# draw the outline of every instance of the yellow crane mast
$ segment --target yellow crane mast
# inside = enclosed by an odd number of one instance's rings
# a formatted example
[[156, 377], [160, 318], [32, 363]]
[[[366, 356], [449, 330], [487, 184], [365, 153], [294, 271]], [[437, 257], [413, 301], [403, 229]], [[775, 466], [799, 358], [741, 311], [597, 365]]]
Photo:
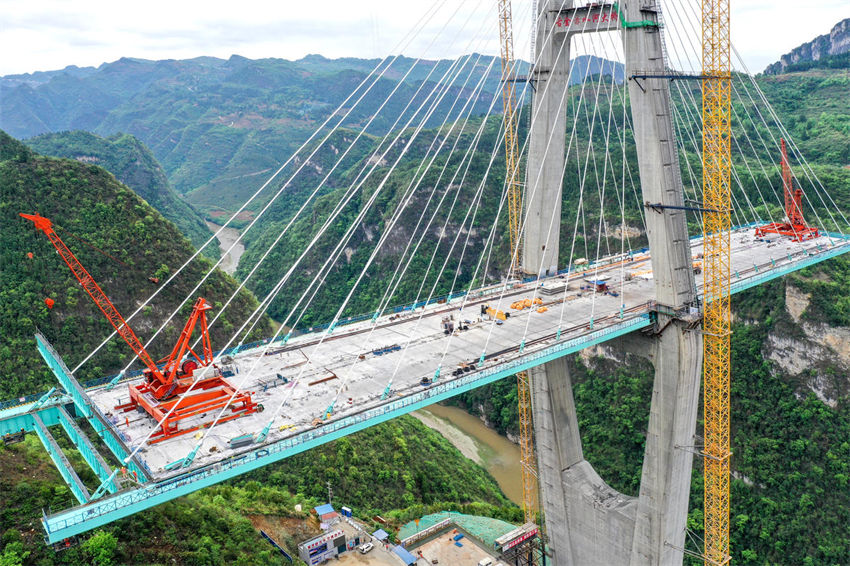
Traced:
[[703, 70], [703, 205], [706, 210], [703, 215], [704, 249], [704, 379], [703, 383], [704, 419], [704, 518], [705, 540], [704, 558], [706, 564], [721, 565], [730, 562], [729, 533], [730, 493], [730, 357], [731, 343], [730, 270], [731, 188], [730, 182], [731, 96], [730, 23], [729, 0], [702, 0]]
[[[517, 132], [517, 121], [515, 103], [514, 65], [511, 0], [498, 0], [498, 9], [501, 46], [501, 63], [503, 83], [502, 92], [505, 130], [506, 176], [508, 196], [509, 230], [511, 257], [511, 264], [515, 272], [520, 272], [521, 266], [520, 221], [522, 207], [521, 186], [519, 182]], [[538, 494], [534, 453], [530, 385], [530, 375], [524, 371], [517, 374], [518, 407], [523, 495], [523, 507], [525, 522], [535, 523], [538, 507]]]
[[519, 271], [521, 267], [520, 222], [522, 207], [521, 186], [519, 181], [517, 134], [517, 121], [515, 103], [515, 83], [514, 79], [515, 71], [514, 66], [511, 0], [498, 0], [499, 25], [501, 44], [502, 95], [505, 131], [506, 170], [507, 196], [509, 221], [509, 232], [512, 266], [515, 271]]

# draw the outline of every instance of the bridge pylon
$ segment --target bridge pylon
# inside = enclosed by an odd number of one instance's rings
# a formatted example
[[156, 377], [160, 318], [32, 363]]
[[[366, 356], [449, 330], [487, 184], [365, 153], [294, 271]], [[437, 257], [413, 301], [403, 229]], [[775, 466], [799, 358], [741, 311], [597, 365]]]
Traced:
[[568, 85], [570, 42], [575, 34], [619, 30], [623, 43], [627, 78], [637, 74], [645, 78], [628, 80], [629, 94], [643, 201], [660, 204], [645, 218], [659, 311], [654, 333], [629, 337], [654, 364], [655, 375], [639, 496], [626, 496], [609, 487], [584, 458], [567, 361], [564, 357], [531, 369], [532, 399], [540, 484], [551, 565], [669, 565], [682, 564], [693, 455], [687, 447], [694, 446], [702, 361], [702, 335], [694, 329], [699, 313], [684, 207], [684, 196], [671, 117], [671, 104], [667, 81], [659, 78], [666, 73], [659, 7], [654, 0], [627, 0], [617, 3], [574, 7], [569, 0], [540, 1], [536, 47], [541, 56], [530, 76], [535, 82], [526, 182], [523, 267], [526, 272], [545, 275], [557, 272], [566, 125], [565, 98]]

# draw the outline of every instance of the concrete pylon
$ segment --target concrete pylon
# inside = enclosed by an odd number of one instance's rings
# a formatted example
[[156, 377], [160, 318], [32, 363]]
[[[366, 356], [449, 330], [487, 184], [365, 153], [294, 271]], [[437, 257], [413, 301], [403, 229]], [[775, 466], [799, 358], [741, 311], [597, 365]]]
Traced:
[[534, 88], [531, 125], [529, 134], [523, 220], [525, 226], [535, 228], [527, 229], [523, 239], [522, 268], [527, 273], [537, 275], [552, 275], [557, 271], [560, 231], [563, 174], [565, 162], [566, 98], [570, 68], [569, 38], [564, 34], [553, 35], [550, 30], [556, 26], [557, 8], [563, 5], [572, 5], [572, 0], [539, 0], [539, 8], [543, 15], [539, 18], [536, 33], [538, 63], [531, 71]]
[[[631, 338], [631, 342], [644, 342], [642, 348], [656, 366], [639, 497], [624, 496], [606, 484], [583, 457], [567, 360], [557, 360], [531, 370], [532, 399], [536, 450], [550, 562], [557, 566], [673, 565], [682, 563], [690, 482], [702, 359], [702, 337], [694, 330], [696, 293], [684, 211], [676, 207], [685, 206], [672, 124], [667, 80], [653, 77], [666, 74], [656, 3], [652, 0], [625, 0], [618, 9], [612, 4], [576, 8], [560, 0], [540, 2], [541, 15], [537, 34], [541, 68], [532, 74], [537, 81], [533, 102], [534, 121], [531, 128], [526, 185], [526, 223], [524, 269], [532, 274], [557, 271], [558, 241], [550, 232], [550, 220], [555, 213], [555, 225], [560, 226], [561, 187], [564, 161], [565, 115], [561, 101], [567, 81], [554, 80], [551, 64], [559, 49], [568, 54], [570, 38], [577, 33], [618, 30], [622, 33], [643, 200], [656, 206], [645, 213], [659, 311], [653, 335]], [[538, 176], [537, 192], [530, 196]], [[650, 75], [641, 80], [633, 75]]]

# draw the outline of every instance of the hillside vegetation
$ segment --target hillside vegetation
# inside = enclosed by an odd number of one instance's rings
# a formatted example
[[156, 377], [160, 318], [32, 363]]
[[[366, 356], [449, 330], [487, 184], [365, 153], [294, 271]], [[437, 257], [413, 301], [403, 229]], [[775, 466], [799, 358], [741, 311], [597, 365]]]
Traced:
[[[254, 60], [235, 55], [226, 60], [206, 56], [188, 60], [151, 61], [127, 57], [95, 68], [68, 67], [62, 70], [0, 77], [0, 95], [4, 103], [0, 127], [19, 139], [63, 130], [86, 130], [108, 137], [124, 131], [143, 141], [162, 164], [172, 185], [200, 210], [211, 215], [230, 215], [248, 198], [381, 62], [377, 59], [327, 58], [314, 54], [295, 61], [273, 58]], [[415, 109], [455, 62], [451, 60], [418, 60], [401, 56], [395, 60], [363, 99], [341, 125], [358, 131], [374, 116], [368, 134], [385, 135], [397, 117], [412, 113], [404, 108], [411, 98]], [[466, 88], [458, 84], [439, 106], [428, 126], [436, 126], [456, 95], [469, 92], [489, 65], [500, 66], [492, 57], [472, 53], [462, 68], [461, 81], [468, 80]], [[573, 81], [581, 81], [583, 74], [610, 73], [622, 82], [623, 66], [600, 58], [581, 56], [574, 61], [583, 72], [573, 74]], [[491, 95], [501, 89], [497, 72], [486, 79], [481, 96], [474, 102], [473, 115], [485, 112]], [[265, 194], [240, 217], [244, 222], [268, 199]], [[381, 103], [398, 86], [398, 92], [380, 112]], [[518, 74], [526, 74], [527, 64], [520, 61]]]
[[[180, 198], [170, 185], [162, 168], [150, 151], [140, 140], [129, 134], [116, 134], [106, 138], [84, 131], [71, 131], [45, 134], [26, 140], [27, 145], [42, 155], [72, 159], [101, 166], [114, 175], [116, 179], [130, 188], [176, 226], [199, 249], [212, 235], [202, 216]], [[204, 254], [213, 259], [219, 258], [220, 251], [214, 242], [204, 249]]]
[[[158, 288], [149, 278], [158, 278], [161, 284], [193, 254], [193, 247], [174, 225], [101, 167], [72, 160], [43, 157], [0, 131], [0, 256], [0, 326], [3, 330], [0, 340], [0, 399], [45, 391], [55, 381], [35, 348], [34, 333], [40, 329], [73, 368], [112, 332], [111, 326], [60, 259], [49, 240], [18, 213], [39, 213], [57, 223], [60, 235], [125, 317]], [[191, 308], [194, 296], [180, 306], [194, 285], [213, 264], [200, 256], [130, 323], [144, 342], [175, 308], [182, 307], [176, 322], [170, 324], [149, 349], [156, 360], [169, 353]], [[81, 382], [119, 371], [131, 359], [132, 351], [120, 338], [114, 338], [75, 375]], [[213, 345], [221, 346], [257, 305], [252, 295], [244, 289], [211, 329]], [[238, 286], [232, 278], [217, 270], [197, 292], [213, 305], [215, 315]], [[49, 298], [56, 302], [51, 310], [44, 301]], [[265, 326], [257, 333], [267, 335]]]

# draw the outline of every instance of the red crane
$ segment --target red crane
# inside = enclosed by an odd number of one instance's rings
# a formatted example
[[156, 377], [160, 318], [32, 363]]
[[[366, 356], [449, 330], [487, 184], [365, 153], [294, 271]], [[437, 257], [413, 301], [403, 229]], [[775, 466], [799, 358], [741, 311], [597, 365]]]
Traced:
[[762, 236], [772, 233], [791, 237], [795, 241], [802, 241], [819, 237], [819, 228], [807, 226], [802, 213], [802, 203], [803, 191], [798, 185], [795, 189], [796, 180], [792, 174], [788, 159], [785, 140], [781, 138], [781, 173], [784, 193], [785, 221], [772, 223], [756, 228], [755, 236]]
[[[206, 427], [207, 423], [200, 422], [200, 418], [194, 419], [190, 427], [181, 429], [177, 426], [180, 421], [228, 407], [232, 412], [218, 421], [223, 422], [260, 411], [263, 407], [252, 401], [251, 392], [239, 392], [223, 377], [219, 368], [212, 364], [213, 356], [205, 312], [213, 307], [202, 298], [198, 298], [177, 342], [169, 356], [155, 363], [135, 333], [93, 278], [56, 233], [50, 220], [42, 216], [21, 213], [20, 216], [33, 222], [37, 229], [44, 232], [84, 289], [88, 293], [117, 332], [146, 366], [142, 383], [129, 385], [130, 401], [115, 408], [124, 411], [133, 410], [140, 406], [161, 425], [161, 429], [151, 436], [151, 443]], [[189, 344], [195, 328], [200, 325], [203, 351], [200, 357]], [[193, 373], [201, 367], [201, 376], [196, 380]], [[193, 393], [183, 396], [191, 388]]]

